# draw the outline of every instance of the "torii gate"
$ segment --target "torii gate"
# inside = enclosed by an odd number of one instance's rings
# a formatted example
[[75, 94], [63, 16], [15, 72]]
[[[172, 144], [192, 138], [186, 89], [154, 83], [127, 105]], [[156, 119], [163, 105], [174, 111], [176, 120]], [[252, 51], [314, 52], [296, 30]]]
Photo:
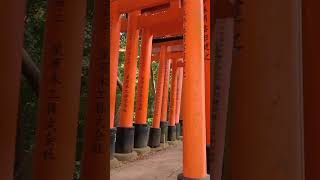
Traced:
[[[185, 22], [185, 32], [184, 36], [185, 44], [185, 60], [184, 91], [183, 95], [193, 102], [192, 104], [184, 102], [186, 98], [182, 98], [184, 106], [183, 110], [184, 118], [184, 170], [183, 175], [184, 177], [200, 179], [207, 178], [206, 172], [205, 133], [205, 118], [204, 89], [205, 91], [204, 82], [204, 70], [203, 61], [196, 61], [193, 59], [198, 59], [203, 60], [204, 58], [203, 23], [203, 5], [202, 1], [191, 1], [186, 0], [183, 5]], [[130, 12], [131, 12], [154, 6], [155, 5], [160, 5], [144, 1], [134, 3], [136, 8], [131, 8], [132, 2], [124, 1], [115, 1], [114, 4], [120, 9], [118, 15], [121, 12], [125, 12], [131, 7]], [[130, 105], [128, 106], [123, 106], [120, 116], [120, 124], [124, 125], [121, 130], [119, 133], [126, 137], [125, 132], [130, 130], [131, 127], [129, 123], [122, 124], [121, 121], [125, 114], [124, 109], [129, 113], [128, 115], [133, 112], [132, 108], [127, 109]], [[132, 28], [132, 18], [135, 18], [134, 21], [135, 26], [133, 31], [137, 31], [139, 22], [138, 14], [129, 13], [128, 26], [129, 30]], [[125, 99], [129, 97], [123, 97], [122, 102], [131, 102], [131, 100], [128, 101]], [[196, 126], [199, 128], [193, 128], [195, 125], [193, 120], [197, 119]], [[161, 5], [169, 2], [166, 1], [162, 1]], [[128, 37], [131, 38], [130, 31], [128, 31]], [[198, 139], [194, 139], [194, 135], [198, 137]], [[146, 24], [151, 22], [153, 21], [147, 21]], [[124, 88], [126, 83], [124, 82]], [[120, 147], [124, 148], [126, 147], [122, 146]], [[129, 52], [130, 49], [126, 51]]]

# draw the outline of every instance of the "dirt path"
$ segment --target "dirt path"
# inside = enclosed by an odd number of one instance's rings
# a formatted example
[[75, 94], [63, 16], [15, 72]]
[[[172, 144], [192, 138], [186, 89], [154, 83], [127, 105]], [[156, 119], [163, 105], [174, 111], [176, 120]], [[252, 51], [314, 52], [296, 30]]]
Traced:
[[122, 167], [111, 170], [111, 180], [176, 180], [178, 174], [182, 173], [182, 143], [181, 143], [174, 147], [173, 147], [147, 155], [139, 160], [125, 164]]

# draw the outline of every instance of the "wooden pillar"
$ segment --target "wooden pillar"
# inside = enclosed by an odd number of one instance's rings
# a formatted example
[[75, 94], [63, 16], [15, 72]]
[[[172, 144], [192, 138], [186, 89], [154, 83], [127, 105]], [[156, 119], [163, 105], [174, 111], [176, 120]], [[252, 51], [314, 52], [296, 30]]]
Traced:
[[118, 9], [118, 4], [116, 3], [111, 3], [111, 14], [110, 21], [111, 19], [110, 26], [110, 128], [114, 128], [114, 123], [116, 100], [116, 89], [117, 83], [118, 63], [119, 52], [120, 38], [120, 32], [121, 24], [120, 15]]
[[110, 127], [107, 121], [107, 106], [109, 98], [107, 93], [108, 64], [107, 54], [108, 46], [107, 30], [108, 26], [107, 21], [107, 9], [108, 11], [107, 1], [96, 0], [94, 6], [93, 28], [92, 43], [90, 57], [88, 97], [85, 128], [85, 136], [82, 161], [81, 162], [81, 180], [89, 180], [93, 179], [98, 180], [104, 180], [108, 178], [108, 174], [109, 160], [108, 155], [109, 149], [107, 148], [109, 140], [108, 131]]
[[302, 27], [303, 53], [302, 51], [303, 59], [303, 87], [304, 95], [303, 93], [304, 103], [304, 128], [305, 158], [305, 180], [315, 180], [320, 179], [320, 175], [318, 170], [320, 158], [320, 145], [318, 141], [320, 130], [320, 121], [319, 123], [320, 115], [319, 107], [320, 97], [319, 91], [320, 93], [319, 73], [320, 73], [319, 69], [320, 65], [319, 58], [318, 46], [320, 38], [319, 31], [320, 33], [320, 24], [317, 22], [320, 16], [318, 8], [320, 4], [319, 1], [302, 0]]
[[136, 73], [137, 60], [138, 44], [139, 33], [138, 26], [138, 17], [140, 13], [139, 11], [133, 11], [128, 14], [127, 40], [126, 47], [126, 52], [124, 70], [124, 76], [122, 94], [121, 98], [120, 113], [120, 124], [117, 129], [116, 144], [115, 151], [118, 153], [124, 153], [124, 154], [132, 152], [134, 147], [134, 129], [133, 124], [134, 102], [135, 95]]
[[148, 142], [150, 127], [147, 123], [148, 102], [149, 88], [150, 73], [151, 65], [152, 42], [153, 37], [149, 29], [142, 29], [142, 34], [141, 57], [140, 59], [139, 74], [136, 103], [136, 112], [135, 125], [134, 123], [135, 128], [134, 147], [137, 148], [145, 148], [148, 144]]
[[83, 42], [83, 36], [85, 23], [86, 4], [86, 0], [81, 0], [76, 3], [74, 1], [56, 0], [49, 0], [48, 5], [44, 46], [44, 57], [42, 63], [42, 72], [38, 108], [38, 113], [35, 145], [34, 149], [33, 170], [33, 180], [69, 180], [73, 178], [75, 158], [77, 129], [79, 108], [81, 73]]
[[175, 123], [178, 124], [180, 119], [181, 105], [182, 85], [183, 87], [183, 67], [178, 67], [177, 74], [178, 79], [177, 80], [177, 87], [176, 106]]
[[177, 81], [178, 75], [177, 71], [178, 71], [176, 59], [174, 59], [172, 65], [172, 77], [171, 81], [170, 96], [170, 105], [169, 122], [169, 126], [175, 126], [176, 118], [175, 120], [176, 114], [176, 107], [177, 89]]
[[[182, 133], [181, 127], [182, 129], [182, 123], [178, 122], [180, 121], [180, 117], [181, 97], [182, 93], [183, 77], [183, 68], [182, 66], [178, 66], [177, 71], [177, 88], [176, 103], [175, 118], [176, 134], [176, 138], [179, 139], [182, 134], [181, 131]], [[183, 64], [183, 60], [181, 58], [178, 63], [179, 65], [179, 63]]]
[[[213, 98], [213, 109], [214, 109], [212, 122], [213, 146], [209, 149], [214, 153], [210, 153], [209, 158], [208, 165], [210, 166], [209, 160], [213, 166], [212, 168], [210, 167], [213, 171], [211, 173], [214, 180], [221, 180], [224, 163], [226, 135], [226, 132], [229, 107], [229, 94], [231, 73], [232, 59], [233, 61], [234, 43], [234, 24], [235, 20], [233, 16], [234, 7], [232, 3], [228, 0], [222, 0], [216, 2], [216, 6], [215, 33], [215, 37], [211, 38], [215, 40], [216, 49], [214, 46], [216, 52], [214, 66], [214, 82], [213, 87], [214, 91]], [[207, 151], [208, 154], [208, 148]]]
[[178, 76], [177, 69], [178, 71], [177, 64], [177, 59], [172, 59], [172, 74], [171, 79], [170, 98], [170, 110], [169, 117], [168, 136], [168, 141], [175, 141], [176, 139], [176, 106], [177, 88], [177, 74]]
[[207, 146], [210, 145], [211, 138], [210, 137], [210, 131], [211, 127], [210, 123], [211, 119], [211, 105], [210, 107], [211, 101], [211, 94], [210, 96], [211, 91], [210, 84], [211, 86], [210, 73], [211, 73], [210, 68], [210, 59], [211, 55], [210, 40], [211, 31], [210, 20], [210, 0], [203, 0], [204, 4], [204, 53], [205, 73], [205, 104], [206, 124], [206, 142]]
[[208, 179], [206, 169], [206, 146], [205, 113], [205, 92], [204, 61], [203, 63], [204, 55], [204, 34], [203, 5], [203, 0], [184, 0], [184, 12], [185, 10], [184, 19], [184, 48], [185, 52], [183, 96], [183, 115], [184, 119], [183, 132], [183, 174], [179, 177], [198, 179]]
[[160, 118], [162, 122], [168, 121], [167, 117], [168, 109], [168, 98], [169, 82], [170, 72], [171, 60], [167, 59], [166, 58], [165, 65], [165, 71], [164, 78], [163, 93], [162, 101], [161, 114], [161, 118]]
[[240, 5], [239, 12], [235, 29], [238, 34], [237, 45], [242, 47], [234, 57], [232, 68], [231, 94], [230, 141], [230, 178], [240, 180], [290, 180], [304, 180], [303, 126], [302, 72], [300, 14], [300, 0], [286, 0], [282, 1], [274, 0], [266, 1], [259, 0], [255, 1], [249, 1]]
[[23, 42], [24, 22], [23, 22], [25, 14], [25, 1], [17, 0], [12, 0], [8, 1], [0, 1], [0, 19], [1, 23], [0, 34], [0, 52], [1, 56], [0, 77], [1, 86], [0, 87], [0, 93], [1, 99], [0, 106], [1, 120], [2, 118], [0, 129], [0, 179], [7, 180], [13, 180], [14, 178], [15, 147], [16, 141], [16, 133], [18, 114], [19, 101], [21, 65]]
[[165, 72], [166, 58], [166, 46], [161, 46], [160, 53], [160, 59], [158, 71], [158, 77], [156, 89], [156, 96], [154, 102], [154, 113], [152, 125], [153, 128], [158, 128], [160, 127], [160, 123], [161, 109], [163, 101], [162, 102], [163, 93], [162, 88], [163, 90], [165, 77], [164, 78]]
[[143, 28], [142, 33], [142, 34], [141, 57], [139, 69], [139, 75], [137, 91], [136, 106], [136, 124], [146, 124], [147, 119], [148, 101], [149, 85], [150, 73], [151, 59], [152, 45], [152, 41], [153, 37], [149, 29], [144, 29]]
[[150, 129], [149, 140], [148, 145], [153, 148], [159, 147], [161, 142], [162, 134], [162, 130], [160, 127], [160, 121], [162, 102], [164, 81], [165, 77], [163, 76], [165, 75], [166, 49], [167, 49], [165, 45], [160, 46], [160, 61], [158, 71], [158, 77], [157, 82], [156, 93], [154, 103], [154, 114], [152, 124], [152, 128]]
[[139, 31], [137, 26], [138, 24], [138, 16], [140, 12], [136, 11], [129, 13], [128, 20], [128, 29], [127, 34], [126, 53], [125, 60], [124, 75], [123, 86], [121, 99], [120, 114], [120, 127], [125, 127], [129, 128], [132, 127], [134, 107], [135, 86], [136, 80], [136, 73], [137, 59], [138, 45]]

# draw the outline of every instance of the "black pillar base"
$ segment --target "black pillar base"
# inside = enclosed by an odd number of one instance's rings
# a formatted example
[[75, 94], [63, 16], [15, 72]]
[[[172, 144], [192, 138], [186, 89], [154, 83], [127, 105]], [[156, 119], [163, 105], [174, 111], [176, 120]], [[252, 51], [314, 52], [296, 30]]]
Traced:
[[183, 136], [183, 120], [181, 120], [183, 119], [179, 120], [180, 128], [181, 129], [180, 132], [181, 136]]
[[177, 180], [210, 180], [210, 176], [208, 174], [206, 177], [200, 178], [192, 178], [184, 177], [183, 174], [179, 174], [177, 178]]
[[168, 126], [168, 141], [175, 141], [176, 139], [176, 135], [177, 137], [176, 132], [176, 126]]
[[168, 121], [160, 121], [161, 135], [160, 139], [160, 143], [165, 143], [167, 141], [168, 137]]
[[150, 148], [155, 148], [160, 146], [160, 140], [161, 132], [161, 128], [150, 128], [150, 132], [148, 146], [152, 147]]
[[148, 145], [149, 133], [150, 126], [147, 124], [134, 124], [135, 129], [134, 136], [134, 148], [143, 148], [147, 146]]
[[179, 139], [181, 135], [181, 127], [180, 123], [177, 123], [176, 126], [176, 139]]
[[134, 143], [134, 134], [135, 128], [133, 127], [129, 128], [123, 127], [118, 127], [117, 130], [116, 142], [115, 151], [116, 153], [125, 154], [130, 153], [133, 151]]
[[210, 145], [206, 145], [206, 155], [207, 159], [206, 157], [207, 161], [207, 173], [210, 174], [210, 166], [211, 162], [210, 155], [211, 154], [210, 151], [211, 146]]
[[109, 133], [110, 139], [110, 147], [109, 145], [110, 151], [109, 149], [110, 153], [110, 158], [108, 159], [112, 160], [114, 157], [115, 147], [116, 137], [116, 133], [117, 129], [115, 128], [110, 128], [110, 135]]

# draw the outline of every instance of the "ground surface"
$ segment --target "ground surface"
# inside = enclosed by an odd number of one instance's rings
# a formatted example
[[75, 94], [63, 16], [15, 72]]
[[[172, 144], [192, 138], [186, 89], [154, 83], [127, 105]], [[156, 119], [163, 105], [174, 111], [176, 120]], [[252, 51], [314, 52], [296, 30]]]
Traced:
[[111, 180], [177, 180], [177, 175], [182, 172], [182, 142], [177, 145], [157, 152], [156, 151], [142, 157], [135, 161], [126, 163], [121, 166], [122, 167], [116, 168], [111, 170]]

